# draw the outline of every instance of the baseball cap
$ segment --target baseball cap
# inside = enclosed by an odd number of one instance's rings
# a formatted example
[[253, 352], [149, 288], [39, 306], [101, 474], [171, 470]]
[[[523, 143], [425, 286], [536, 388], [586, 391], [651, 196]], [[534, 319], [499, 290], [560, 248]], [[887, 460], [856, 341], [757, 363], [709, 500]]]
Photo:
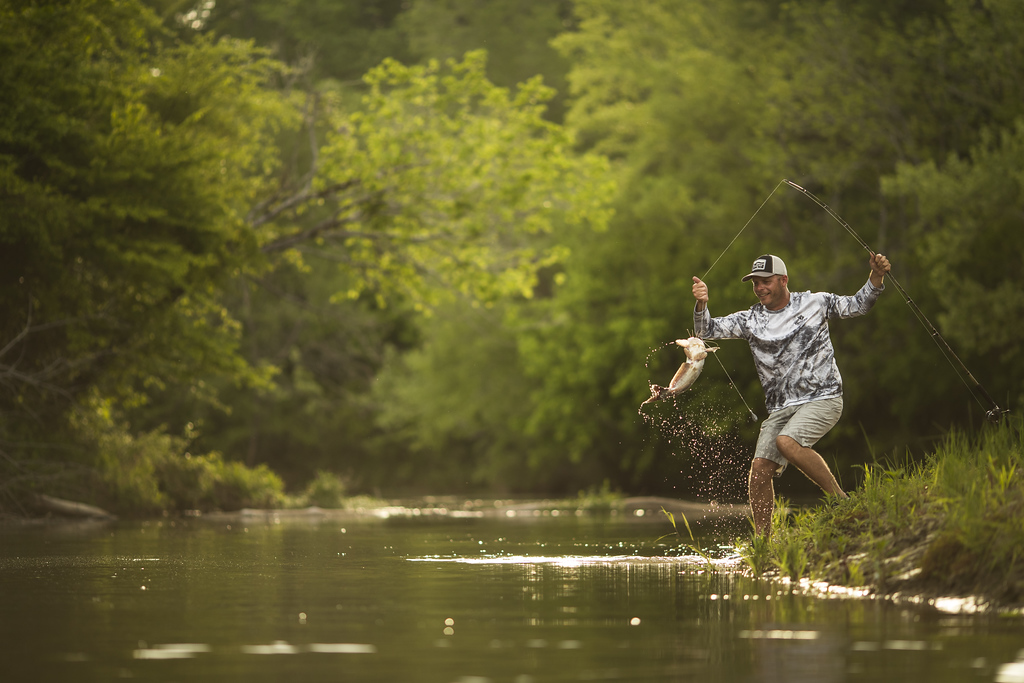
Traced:
[[777, 256], [769, 254], [764, 254], [755, 259], [752, 265], [750, 273], [742, 278], [743, 283], [754, 277], [769, 277], [773, 275], [788, 275], [787, 269], [785, 263]]

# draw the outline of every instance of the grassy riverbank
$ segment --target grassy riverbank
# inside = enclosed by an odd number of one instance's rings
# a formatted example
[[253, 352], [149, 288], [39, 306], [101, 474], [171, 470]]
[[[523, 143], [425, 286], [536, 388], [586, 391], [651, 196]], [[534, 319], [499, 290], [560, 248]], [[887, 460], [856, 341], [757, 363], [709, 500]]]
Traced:
[[757, 573], [774, 565], [782, 576], [803, 577], [849, 586], [867, 586], [879, 593], [908, 592], [926, 596], [978, 596], [993, 606], [1007, 607], [1024, 605], [1024, 427], [1020, 418], [1007, 418], [997, 425], [987, 425], [974, 439], [954, 431], [934, 453], [920, 463], [891, 461], [866, 467], [863, 485], [846, 500], [833, 499], [814, 508], [776, 515], [770, 542], [754, 539], [743, 549], [748, 563]]

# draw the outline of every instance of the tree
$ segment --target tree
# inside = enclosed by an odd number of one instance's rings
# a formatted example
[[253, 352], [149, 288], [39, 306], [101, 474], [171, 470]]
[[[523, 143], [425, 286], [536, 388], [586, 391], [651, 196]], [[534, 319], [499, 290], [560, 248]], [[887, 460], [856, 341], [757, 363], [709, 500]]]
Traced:
[[[405, 472], [413, 481], [421, 471], [413, 467], [380, 465], [394, 460], [395, 438], [380, 439], [366, 431], [372, 411], [362, 394], [384, 359], [376, 349], [384, 346], [404, 353], [418, 337], [407, 319], [408, 310], [433, 315], [438, 310], [487, 310], [505, 298], [532, 298], [540, 272], [564, 259], [563, 237], [567, 230], [600, 231], [607, 221], [606, 197], [610, 194], [603, 161], [595, 156], [574, 157], [565, 130], [543, 118], [543, 105], [550, 92], [537, 81], [523, 84], [514, 94], [485, 80], [483, 53], [473, 53], [465, 61], [408, 68], [389, 60], [367, 75], [368, 92], [362, 109], [348, 112], [330, 91], [316, 95], [318, 119], [307, 124], [315, 134], [309, 168], [282, 178], [281, 188], [250, 217], [266, 253], [285, 267], [310, 272], [286, 287], [304, 301], [306, 292], [336, 284], [334, 313], [322, 308], [317, 320], [352, 315], [351, 325], [376, 342], [349, 356], [366, 370], [360, 378], [335, 376], [307, 364], [310, 349], [297, 346], [293, 335], [279, 337], [297, 361], [285, 363], [286, 374], [305, 372], [307, 387], [334, 400], [317, 400], [315, 413], [303, 413], [305, 424], [315, 421], [328, 429], [306, 444], [288, 423], [289, 405], [313, 405], [297, 394], [283, 395], [248, 414], [264, 428], [282, 419], [277, 437], [261, 439], [256, 459], [287, 469], [322, 458], [363, 486], [397, 485]], [[415, 384], [401, 371], [394, 391], [375, 392], [377, 409], [388, 415]], [[361, 416], [359, 427], [338, 431], [325, 425], [342, 413]], [[377, 302], [376, 326], [364, 304]], [[279, 460], [284, 452], [294, 453], [291, 465]], [[366, 455], [373, 448], [380, 456], [376, 461]], [[270, 340], [254, 328], [255, 337]], [[336, 264], [335, 276], [326, 266]]]
[[7, 465], [20, 474], [42, 460], [81, 459], [68, 436], [68, 411], [112, 399], [125, 406], [144, 402], [150, 388], [178, 383], [201, 396], [210, 377], [221, 376], [253, 387], [266, 386], [270, 371], [247, 364], [238, 353], [238, 326], [219, 300], [223, 286], [240, 273], [261, 273], [267, 265], [244, 213], [264, 187], [265, 169], [274, 167], [272, 137], [295, 116], [283, 97], [266, 86], [282, 69], [249, 44], [231, 40], [175, 45], [150, 13], [135, 2], [5, 3], [0, 4], [0, 86], [8, 94], [0, 111], [0, 201], [6, 206], [0, 221], [3, 267], [0, 425]]
[[92, 396], [114, 396], [127, 403], [143, 401], [147, 387], [179, 382], [202, 394], [204, 377], [220, 375], [253, 385], [266, 384], [267, 373], [245, 363], [237, 354], [238, 328], [217, 297], [222, 286], [237, 272], [260, 272], [265, 262], [244, 219], [245, 207], [261, 189], [260, 169], [274, 161], [264, 156], [268, 136], [289, 117], [280, 97], [264, 86], [279, 68], [244, 42], [204, 40], [190, 46], [168, 46], [155, 18], [134, 3], [2, 3], [0, 85], [10, 96], [0, 111], [0, 193], [5, 209], [0, 220], [4, 279], [0, 416], [7, 465], [19, 471], [61, 442], [67, 412]]
[[545, 115], [552, 121], [561, 121], [564, 114], [566, 84], [565, 77], [569, 64], [550, 44], [552, 38], [573, 26], [571, 3], [566, 0], [551, 2], [547, 0], [413, 0], [395, 21], [408, 42], [408, 50], [419, 61], [453, 59], [471, 51], [484, 50], [488, 53], [488, 79], [501, 87], [511, 87], [540, 75], [548, 86], [556, 90]]
[[[918, 255], [928, 276], [926, 284], [935, 293], [941, 311], [937, 320], [944, 335], [973, 367], [982, 369], [977, 378], [984, 385], [1006, 387], [1006, 393], [991, 397], [1004, 409], [1020, 405], [1024, 397], [1021, 391], [1024, 362], [1018, 340], [1024, 336], [1024, 297], [1017, 281], [1017, 270], [1024, 257], [1024, 242], [1019, 238], [1020, 220], [1024, 210], [1024, 184], [1019, 172], [1020, 159], [1024, 158], [1024, 117], [1013, 128], [996, 134], [985, 133], [968, 160], [951, 155], [941, 167], [932, 162], [901, 166], [884, 184], [888, 194], [907, 197], [917, 209], [913, 228]], [[985, 411], [992, 407], [982, 393], [977, 396]], [[955, 366], [953, 372], [963, 373]]]
[[509, 326], [510, 309], [516, 305], [505, 301], [490, 308], [473, 308], [455, 304], [440, 308], [431, 318], [420, 322], [421, 342], [416, 347], [390, 353], [378, 374], [371, 394], [377, 407], [377, 421], [384, 438], [378, 457], [385, 469], [367, 472], [378, 486], [450, 492], [531, 493], [552, 488], [560, 473], [532, 470], [528, 465], [529, 455], [537, 445], [525, 432], [523, 421], [535, 382], [524, 374], [518, 355], [516, 336]]
[[186, 39], [199, 35], [228, 36], [252, 41], [271, 52], [276, 59], [293, 66], [305, 65], [310, 71], [306, 76], [314, 83], [327, 79], [356, 84], [367, 71], [388, 57], [404, 62], [412, 60], [402, 30], [396, 26], [396, 20], [405, 9], [407, 3], [398, 0], [245, 0], [145, 0], [162, 18], [165, 24]]
[[285, 177], [279, 189], [249, 215], [265, 254], [283, 253], [294, 259], [313, 247], [321, 258], [335, 258], [354, 279], [350, 290], [339, 295], [353, 298], [368, 290], [382, 297], [399, 294], [425, 309], [451, 291], [483, 302], [505, 295], [531, 296], [538, 270], [559, 261], [563, 252], [545, 237], [562, 225], [584, 223], [601, 229], [609, 215], [602, 198], [607, 192], [603, 161], [597, 156], [571, 157], [571, 140], [562, 128], [543, 119], [544, 102], [552, 93], [536, 79], [524, 84], [513, 94], [486, 81], [484, 53], [470, 53], [463, 62], [450, 62], [445, 73], [437, 62], [424, 67], [406, 67], [390, 59], [366, 75], [369, 91], [360, 110], [351, 113], [333, 108], [330, 92], [322, 94], [324, 139], [313, 147], [311, 166], [302, 178]]
[[[728, 312], [749, 306], [749, 289], [725, 274], [742, 272], [756, 254], [771, 251], [787, 255], [794, 288], [853, 293], [867, 278], [866, 256], [826, 212], [776, 183], [788, 177], [818, 193], [872, 244], [894, 257], [896, 273], [927, 311], [945, 311], [951, 297], [922, 284], [945, 257], [918, 250], [919, 233], [905, 225], [912, 205], [900, 197], [928, 199], [922, 223], [963, 234], [959, 224], [940, 215], [939, 191], [968, 170], [950, 165], [947, 177], [905, 167], [889, 196], [882, 195], [882, 181], [899, 167], [968, 153], [986, 126], [1009, 127], [1020, 108], [1019, 5], [1011, 2], [927, 4], [857, 3], [646, 3], [640, 8], [601, 0], [578, 1], [579, 30], [555, 41], [574, 64], [569, 76], [574, 99], [566, 120], [584, 146], [612, 157], [620, 182], [616, 216], [602, 242], [579, 245], [554, 298], [526, 310], [532, 323], [520, 344], [524, 365], [539, 382], [526, 424], [543, 448], [533, 454], [551, 465], [572, 458], [586, 471], [610, 475], [631, 488], [655, 488], [686, 481], [664, 470], [705, 456], [706, 442], [679, 449], [678, 437], [645, 426], [635, 412], [648, 380], [670, 376], [672, 364], [655, 352], [652, 368], [643, 367], [649, 350], [683, 333], [690, 323], [689, 276], [710, 273], [715, 311]], [[822, 447], [828, 452], [841, 445], [841, 465], [852, 465], [899, 444], [921, 447], [946, 424], [968, 421], [967, 394], [953, 372], [935, 372], [935, 346], [897, 297], [885, 296], [867, 320], [832, 327], [846, 386], [846, 416]], [[1005, 180], [987, 189], [973, 179], [965, 185], [979, 191], [965, 209], [993, 218], [1016, 192]], [[1011, 271], [995, 270], [979, 292], [996, 320], [995, 300], [1006, 312], [1015, 310], [1014, 298], [995, 296]], [[760, 390], [740, 347], [730, 373], [758, 412]], [[712, 412], [702, 431], [736, 425], [740, 442], [755, 437], [735, 419]], [[711, 364], [702, 380], [702, 392], [727, 379]], [[977, 230], [970, 239], [972, 255], [994, 240]], [[726, 450], [750, 457], [746, 446], [719, 441]], [[720, 359], [728, 361], [736, 344], [725, 343]], [[990, 233], [1009, 239], [1000, 219]], [[973, 357], [985, 377], [988, 359]], [[735, 396], [707, 401], [729, 401], [743, 414]], [[994, 171], [1007, 162], [988, 161]], [[730, 243], [756, 211], [756, 218]]]

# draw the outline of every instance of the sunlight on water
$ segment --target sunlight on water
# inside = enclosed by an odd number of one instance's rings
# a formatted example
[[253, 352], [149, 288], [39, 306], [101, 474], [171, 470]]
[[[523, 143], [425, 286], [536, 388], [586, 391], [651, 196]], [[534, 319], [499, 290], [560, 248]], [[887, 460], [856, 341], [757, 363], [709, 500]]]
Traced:
[[1024, 683], [1024, 650], [1019, 650], [1016, 661], [1004, 664], [999, 667], [995, 681], [997, 683]]
[[1024, 681], [1024, 662], [1017, 658], [1024, 636], [1020, 620], [970, 611], [945, 599], [914, 601], [865, 595], [854, 589], [749, 576], [714, 525], [695, 526], [695, 543], [714, 550], [711, 558], [689, 552], [676, 535], [663, 539], [668, 523], [663, 515], [552, 516], [517, 507], [515, 517], [505, 517], [506, 501], [484, 517], [409, 512], [431, 506], [396, 506], [390, 515], [337, 521], [270, 515], [232, 520], [109, 525], [78, 532], [35, 530], [1, 533], [0, 650], [4, 681], [135, 680], [196, 682], [310, 680], [530, 683], [591, 680], [740, 681], [930, 683]]
[[793, 630], [773, 629], [768, 631], [759, 630], [751, 631], [743, 630], [738, 633], [738, 637], [750, 639], [779, 640], [815, 640], [819, 638], [821, 632], [814, 630]]
[[313, 643], [303, 646], [296, 646], [284, 641], [276, 641], [270, 644], [260, 645], [242, 645], [241, 650], [244, 654], [261, 655], [291, 655], [305, 652], [327, 654], [374, 654], [378, 651], [375, 645], [351, 643]]
[[591, 556], [541, 556], [507, 555], [502, 556], [468, 557], [429, 557], [407, 558], [409, 562], [445, 562], [476, 565], [547, 565], [564, 568], [574, 568], [592, 565], [599, 565], [626, 568], [642, 565], [663, 565], [673, 567], [698, 565], [703, 566], [710, 566], [720, 570], [737, 569], [741, 561], [735, 556], [717, 559], [706, 559], [697, 555], [682, 555], [670, 557], [640, 557], [633, 555]]
[[205, 644], [177, 643], [175, 644], [168, 644], [156, 645], [152, 648], [141, 648], [134, 651], [132, 656], [136, 659], [174, 659], [191, 658], [201, 653], [206, 653], [211, 651], [210, 645]]

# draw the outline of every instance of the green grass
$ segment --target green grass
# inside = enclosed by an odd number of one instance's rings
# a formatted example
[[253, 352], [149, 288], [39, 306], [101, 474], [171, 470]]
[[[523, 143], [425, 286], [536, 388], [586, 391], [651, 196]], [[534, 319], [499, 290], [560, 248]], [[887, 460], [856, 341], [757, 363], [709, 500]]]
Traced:
[[[751, 518], [751, 532], [748, 539], [737, 539], [735, 544], [744, 563], [755, 577], [759, 577], [777, 564], [774, 559], [774, 549], [769, 536], [757, 533]], [[781, 504], [782, 500], [776, 502]]]
[[[988, 425], [973, 438], [955, 430], [935, 452], [919, 463], [905, 457], [865, 466], [862, 486], [845, 500], [829, 498], [823, 505], [773, 517], [771, 540], [752, 538], [740, 544], [741, 557], [756, 575], [773, 568], [782, 576], [805, 577], [846, 585], [870, 586], [877, 591], [912, 590], [925, 594], [978, 595], [999, 606], [1024, 604], [1024, 432], [1020, 418], [1007, 418], [997, 425]], [[788, 503], [778, 500], [777, 509], [785, 509]]]
[[[684, 542], [680, 545], [689, 549], [704, 560], [706, 567], [711, 571], [714, 566], [711, 557], [700, 545], [693, 535], [692, 530], [684, 513], [680, 512], [680, 516], [684, 524], [689, 537], [689, 543]], [[681, 539], [683, 538], [678, 527], [673, 513], [662, 507], [661, 511], [669, 520], [673, 528], [673, 533], [661, 537], [654, 542], [656, 542], [670, 536], [674, 535]]]
[[605, 479], [600, 489], [596, 489], [592, 488], [587, 491], [579, 491], [577, 499], [572, 502], [577, 509], [587, 510], [594, 512], [606, 512], [619, 507], [625, 495], [618, 491], [612, 491], [610, 481]]

